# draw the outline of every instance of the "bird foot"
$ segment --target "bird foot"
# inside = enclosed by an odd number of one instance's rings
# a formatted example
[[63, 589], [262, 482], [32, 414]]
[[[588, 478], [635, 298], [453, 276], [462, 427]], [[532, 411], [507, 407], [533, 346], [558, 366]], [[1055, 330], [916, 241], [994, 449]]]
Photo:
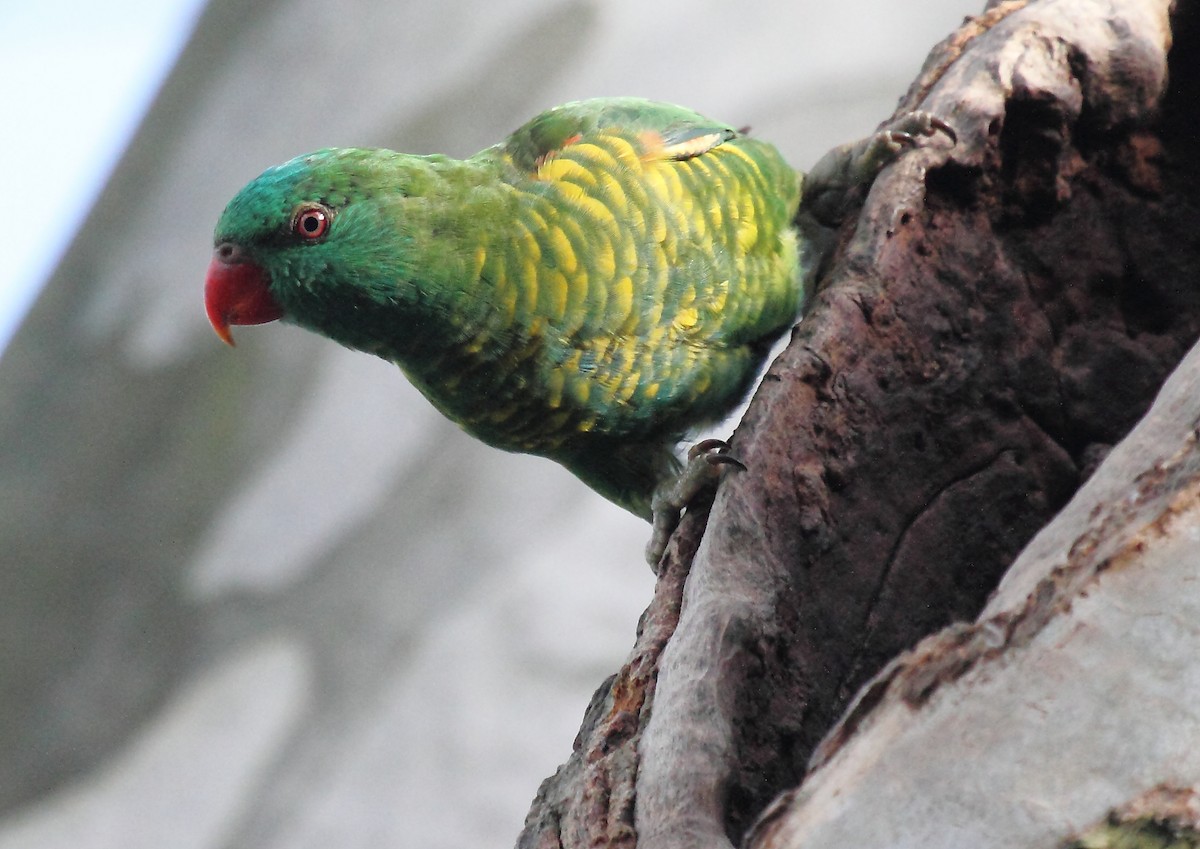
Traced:
[[645, 549], [646, 558], [657, 575], [659, 562], [671, 535], [679, 523], [682, 511], [703, 491], [716, 487], [729, 466], [744, 471], [745, 465], [728, 453], [729, 445], [721, 439], [707, 439], [693, 445], [688, 451], [686, 464], [679, 474], [662, 482], [652, 496], [652, 536]]
[[933, 137], [938, 131], [944, 133], [952, 143], [957, 143], [957, 135], [948, 123], [928, 112], [914, 111], [902, 115], [882, 130], [867, 138], [864, 147], [857, 155], [852, 170], [860, 182], [870, 182], [878, 172], [905, 150], [917, 147], [921, 138]]
[[948, 138], [952, 145], [957, 143], [957, 134], [949, 123], [929, 112], [913, 111], [902, 115], [874, 134], [855, 142], [839, 146], [825, 154], [804, 177], [802, 208], [806, 209], [825, 227], [837, 226], [851, 204], [847, 201], [857, 187], [869, 187], [879, 172], [906, 150], [920, 146], [923, 140], [941, 133]]

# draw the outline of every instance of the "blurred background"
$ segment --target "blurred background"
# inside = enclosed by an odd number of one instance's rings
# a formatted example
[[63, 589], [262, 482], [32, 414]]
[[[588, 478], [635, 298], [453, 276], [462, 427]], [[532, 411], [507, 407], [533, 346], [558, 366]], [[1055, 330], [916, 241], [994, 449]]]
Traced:
[[109, 0], [0, 1], [1, 98], [7, 119], [0, 143], [8, 184], [8, 260], [0, 270], [0, 345], [16, 329], [0, 359], [0, 849], [475, 847], [512, 845], [539, 782], [565, 760], [592, 691], [622, 663], [654, 584], [640, 553], [649, 530], [546, 460], [504, 454], [474, 442], [440, 418], [392, 366], [281, 324], [240, 330], [236, 351], [222, 347], [206, 323], [200, 295], [216, 217], [235, 190], [266, 167], [316, 147], [375, 145], [464, 156], [500, 139], [542, 109], [572, 99], [625, 93], [681, 103], [775, 142], [798, 168], [835, 144], [868, 133], [891, 112], [929, 50], [983, 0], [735, 2], [716, 0], [340, 0]]

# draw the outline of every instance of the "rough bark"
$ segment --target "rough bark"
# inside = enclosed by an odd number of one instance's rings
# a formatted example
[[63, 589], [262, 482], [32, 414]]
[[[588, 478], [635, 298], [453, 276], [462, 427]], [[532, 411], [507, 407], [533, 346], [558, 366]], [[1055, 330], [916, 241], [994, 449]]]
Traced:
[[[725, 847], [740, 841], [773, 797], [800, 784], [813, 751], [865, 682], [927, 633], [977, 615], [1022, 547], [1066, 504], [1104, 455], [1142, 417], [1158, 388], [1200, 332], [1200, 249], [1195, 148], [1188, 113], [1196, 101], [1195, 38], [1188, 8], [1172, 11], [1165, 0], [1045, 0], [994, 4], [936, 48], [897, 111], [923, 108], [949, 120], [959, 133], [957, 146], [915, 149], [883, 173], [847, 226], [814, 305], [768, 373], [734, 439], [734, 451], [750, 470], [726, 477], [710, 513], [694, 511], [680, 528], [628, 664], [598, 690], [569, 761], [538, 792], [519, 846]], [[824, 751], [838, 751], [889, 690], [875, 682]], [[761, 825], [754, 845], [807, 845], [808, 835], [779, 842]], [[789, 819], [783, 803], [770, 816]], [[808, 798], [804, 784], [789, 800]]]
[[[1066, 508], [1034, 539], [1015, 563], [976, 623], [944, 629], [892, 663], [860, 693], [859, 700], [820, 746], [803, 785], [779, 799], [758, 822], [746, 847], [773, 849], [874, 845], [987, 849], [1017, 846], [1196, 846], [1200, 806], [1200, 708], [1194, 696], [1200, 686], [1200, 598], [1193, 590], [1200, 568], [1200, 347], [1195, 347], [1166, 385], [1147, 417], [1110, 455]], [[1114, 836], [1122, 830], [1167, 834], [1171, 839], [1156, 843]]]

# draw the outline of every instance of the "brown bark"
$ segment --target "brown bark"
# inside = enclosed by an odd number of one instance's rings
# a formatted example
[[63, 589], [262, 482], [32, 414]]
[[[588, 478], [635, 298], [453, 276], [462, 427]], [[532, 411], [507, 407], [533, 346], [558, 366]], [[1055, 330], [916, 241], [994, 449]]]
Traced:
[[570, 760], [539, 789], [519, 846], [727, 846], [738, 841], [773, 798], [800, 783], [812, 753], [863, 684], [900, 652], [948, 623], [974, 618], [1022, 547], [1070, 499], [1108, 448], [1128, 432], [1200, 331], [1200, 245], [1193, 107], [1197, 100], [1194, 23], [1187, 6], [1169, 15], [1166, 1], [1041, 0], [995, 4], [936, 48], [898, 111], [923, 108], [951, 122], [959, 143], [913, 150], [884, 172], [846, 226], [815, 303], [766, 377], [734, 439], [734, 451], [749, 471], [727, 477], [709, 514], [693, 510], [677, 534], [629, 662], [596, 693]]

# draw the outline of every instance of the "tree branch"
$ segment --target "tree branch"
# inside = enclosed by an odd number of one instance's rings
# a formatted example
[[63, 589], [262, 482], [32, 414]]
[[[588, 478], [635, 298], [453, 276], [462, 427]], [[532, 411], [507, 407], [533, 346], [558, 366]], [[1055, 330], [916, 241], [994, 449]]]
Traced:
[[[898, 111], [922, 108], [949, 120], [960, 136], [954, 149], [928, 147], [908, 153], [882, 174], [847, 227], [812, 309], [769, 371], [735, 437], [733, 450], [749, 471], [727, 476], [709, 515], [693, 510], [678, 531], [629, 664], [598, 694], [570, 761], [540, 789], [520, 846], [729, 847], [777, 795], [799, 784], [814, 750], [864, 682], [921, 637], [954, 622], [975, 617], [1020, 549], [1072, 496], [1107, 446], [1123, 438], [1200, 330], [1195, 156], [1174, 106], [1195, 103], [1194, 75], [1174, 68], [1187, 57], [1182, 38], [1172, 57], [1173, 88], [1167, 93], [1168, 3], [1131, 0], [1042, 0], [999, 4], [936, 47]], [[868, 689], [837, 739], [849, 738], [881, 691]]]

